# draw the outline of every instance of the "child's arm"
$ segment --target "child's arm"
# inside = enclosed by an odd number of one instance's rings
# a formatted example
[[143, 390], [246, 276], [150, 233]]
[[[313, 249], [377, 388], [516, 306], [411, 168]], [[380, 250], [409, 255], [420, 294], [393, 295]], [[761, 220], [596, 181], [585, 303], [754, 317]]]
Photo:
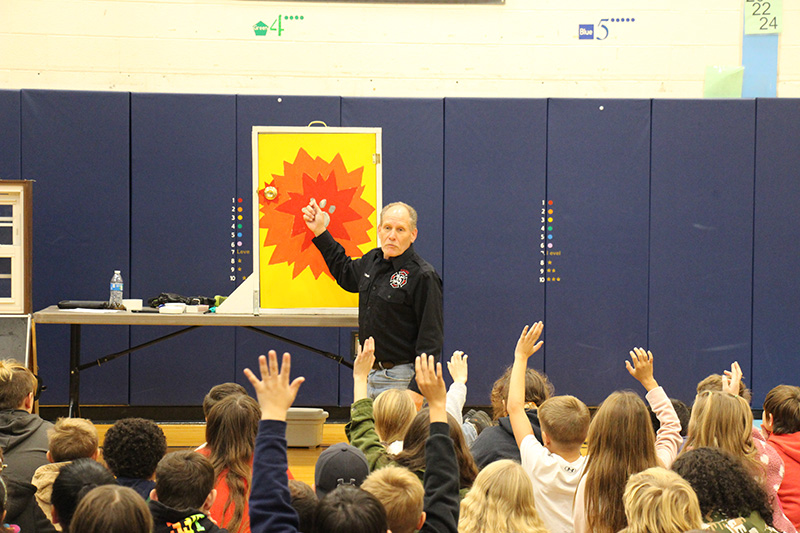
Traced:
[[527, 369], [527, 363], [530, 356], [541, 348], [543, 342], [538, 340], [543, 329], [542, 321], [535, 323], [531, 327], [525, 326], [516, 345], [514, 361], [510, 378], [508, 398], [506, 406], [516, 442], [519, 447], [526, 436], [533, 434], [530, 420], [525, 412], [525, 377]]
[[251, 495], [249, 501], [250, 525], [252, 533], [297, 533], [299, 522], [296, 511], [292, 507], [287, 475], [288, 464], [285, 439], [287, 411], [291, 406], [304, 379], [299, 377], [289, 383], [290, 367], [290, 355], [284, 352], [282, 370], [278, 371], [277, 354], [273, 349], [269, 354], [269, 362], [263, 355], [259, 357], [260, 379], [249, 369], [243, 370], [246, 376], [255, 389], [262, 414], [254, 452]]
[[371, 337], [365, 340], [363, 348], [359, 345], [359, 353], [354, 362], [353, 371], [354, 393], [354, 401], [351, 407], [351, 419], [346, 428], [346, 433], [350, 444], [361, 450], [367, 458], [370, 471], [383, 466], [387, 456], [386, 448], [381, 442], [375, 430], [373, 412], [373, 401], [368, 396], [368, 377], [375, 360], [374, 354], [375, 344]]
[[447, 413], [454, 417], [456, 421], [461, 422], [463, 417], [462, 413], [466, 398], [466, 384], [468, 376], [467, 355], [462, 351], [454, 351], [452, 356], [449, 362], [447, 362], [447, 367], [453, 382], [447, 393], [446, 406]]
[[446, 390], [442, 374], [441, 363], [434, 363], [434, 358], [423, 355], [415, 360], [416, 378], [420, 391], [427, 400], [430, 408], [430, 435], [426, 443], [426, 467], [424, 477], [426, 521], [421, 529], [421, 533], [457, 533], [457, 528], [459, 513], [459, 470], [453, 443], [450, 437], [445, 406], [446, 400]]
[[665, 468], [669, 468], [676, 457], [683, 440], [680, 434], [681, 424], [672, 404], [662, 387], [660, 387], [654, 377], [653, 366], [653, 357], [652, 353], [641, 348], [635, 348], [630, 352], [631, 360], [626, 362], [626, 367], [631, 375], [643, 384], [647, 392], [646, 398], [661, 424], [656, 436], [655, 448], [657, 456]]

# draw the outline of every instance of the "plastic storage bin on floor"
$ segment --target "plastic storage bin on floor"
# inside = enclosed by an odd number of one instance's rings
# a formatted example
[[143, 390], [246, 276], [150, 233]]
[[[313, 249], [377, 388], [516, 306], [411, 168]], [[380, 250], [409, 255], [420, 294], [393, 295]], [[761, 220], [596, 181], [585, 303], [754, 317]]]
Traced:
[[287, 419], [287, 434], [286, 432], [287, 444], [290, 447], [306, 447], [313, 448], [321, 445], [323, 438], [323, 426], [329, 415], [329, 413], [319, 408], [295, 408], [293, 407], [288, 410]]

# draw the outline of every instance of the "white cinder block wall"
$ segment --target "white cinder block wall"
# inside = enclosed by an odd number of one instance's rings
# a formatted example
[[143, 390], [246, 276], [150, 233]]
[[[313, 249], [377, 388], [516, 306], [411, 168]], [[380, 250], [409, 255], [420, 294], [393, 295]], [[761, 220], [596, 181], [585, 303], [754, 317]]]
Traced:
[[[0, 89], [34, 88], [160, 92], [420, 97], [469, 96], [498, 97], [702, 97], [704, 72], [707, 65], [735, 66], [741, 64], [743, 0], [506, 0], [505, 5], [448, 5], [275, 2], [260, 0], [0, 0]], [[779, 47], [778, 97], [800, 97], [800, 0], [784, 0], [784, 28]], [[578, 40], [578, 25], [597, 24], [603, 18], [633, 18], [634, 22], [608, 22], [607, 40]], [[281, 20], [282, 32], [270, 31], [257, 37], [252, 26], [261, 20], [271, 26], [278, 15], [298, 18]]]

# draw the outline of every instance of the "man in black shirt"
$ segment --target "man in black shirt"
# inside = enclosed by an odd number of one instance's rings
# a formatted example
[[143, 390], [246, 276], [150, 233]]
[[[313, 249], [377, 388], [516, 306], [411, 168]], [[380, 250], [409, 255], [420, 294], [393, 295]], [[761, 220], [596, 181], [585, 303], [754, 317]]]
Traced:
[[369, 395], [373, 398], [385, 389], [415, 387], [413, 362], [416, 356], [424, 353], [438, 358], [442, 352], [443, 334], [442, 282], [434, 268], [414, 251], [413, 244], [417, 236], [417, 213], [412, 207], [400, 202], [389, 204], [381, 211], [378, 232], [380, 246], [355, 259], [348, 257], [343, 248], [326, 229], [332, 215], [322, 210], [313, 199], [303, 210], [304, 220], [315, 236], [313, 242], [322, 254], [331, 273], [341, 287], [347, 291], [359, 293], [359, 338], [363, 341], [370, 337], [374, 337], [376, 348], [376, 361], [369, 378]]

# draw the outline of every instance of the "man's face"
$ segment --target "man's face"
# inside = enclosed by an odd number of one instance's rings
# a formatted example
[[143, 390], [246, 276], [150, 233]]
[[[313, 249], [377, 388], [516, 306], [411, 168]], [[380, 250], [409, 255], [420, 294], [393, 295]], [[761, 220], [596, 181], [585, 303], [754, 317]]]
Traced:
[[402, 255], [410, 246], [415, 241], [417, 234], [417, 228], [411, 229], [411, 224], [409, 214], [405, 207], [401, 206], [395, 206], [387, 211], [383, 217], [378, 233], [385, 260]]

